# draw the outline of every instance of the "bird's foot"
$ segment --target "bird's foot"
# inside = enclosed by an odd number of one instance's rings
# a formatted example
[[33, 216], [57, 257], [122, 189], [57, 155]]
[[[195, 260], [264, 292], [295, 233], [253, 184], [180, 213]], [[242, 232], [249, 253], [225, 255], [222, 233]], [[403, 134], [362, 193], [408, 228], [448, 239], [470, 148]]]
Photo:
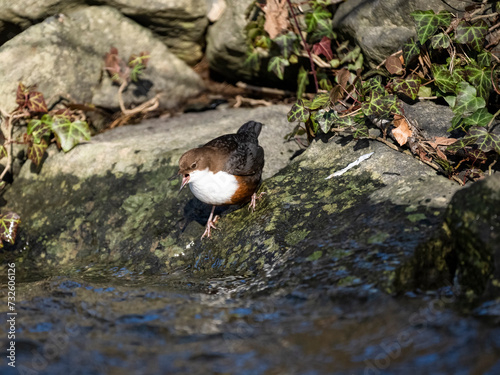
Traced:
[[211, 234], [211, 229], [217, 229], [215, 225], [215, 223], [219, 217], [217, 215], [214, 219], [207, 222], [206, 228], [201, 238], [202, 239], [205, 237], [210, 238]]
[[210, 238], [211, 234], [211, 229], [217, 229], [215, 226], [215, 224], [219, 218], [219, 215], [215, 215], [214, 217], [215, 206], [212, 206], [212, 208], [211, 213], [207, 222], [205, 231], [202, 236], [201, 238], [202, 240], [205, 236], [208, 238]]
[[254, 212], [256, 208], [256, 204], [257, 200], [263, 198], [261, 197], [267, 194], [266, 192], [261, 192], [258, 196], [257, 193], [254, 193], [251, 198], [251, 201], [249, 205], [249, 211], [250, 209], [253, 213]]

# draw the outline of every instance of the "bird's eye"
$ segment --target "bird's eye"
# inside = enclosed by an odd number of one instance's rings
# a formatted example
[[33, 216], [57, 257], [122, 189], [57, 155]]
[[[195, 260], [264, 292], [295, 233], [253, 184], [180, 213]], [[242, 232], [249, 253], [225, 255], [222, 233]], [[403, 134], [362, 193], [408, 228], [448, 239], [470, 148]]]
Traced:
[[189, 174], [185, 174], [184, 177], [187, 177], [185, 178], [189, 177]]
[[195, 169], [196, 167], [196, 162], [195, 162], [191, 165], [191, 169]]

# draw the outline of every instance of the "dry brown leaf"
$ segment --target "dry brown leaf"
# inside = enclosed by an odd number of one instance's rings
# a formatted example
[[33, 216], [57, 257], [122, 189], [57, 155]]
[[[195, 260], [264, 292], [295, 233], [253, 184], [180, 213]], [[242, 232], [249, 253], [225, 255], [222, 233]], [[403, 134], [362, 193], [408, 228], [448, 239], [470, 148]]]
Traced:
[[432, 148], [437, 149], [438, 146], [447, 146], [452, 144], [456, 142], [458, 140], [454, 138], [440, 137], [434, 137], [436, 138], [432, 141], [428, 140], [425, 142], [428, 143]]
[[444, 159], [442, 160], [447, 160], [447, 158], [445, 154], [438, 148], [436, 148], [436, 152], [439, 158]]
[[395, 56], [389, 56], [386, 60], [385, 66], [387, 70], [388, 70], [390, 74], [394, 74], [398, 75], [403, 74], [404, 70], [402, 66], [402, 64], [399, 58]]
[[266, 15], [265, 20], [264, 29], [269, 35], [270, 39], [273, 39], [280, 35], [282, 31], [288, 29], [289, 24], [288, 15], [287, 4], [286, 0], [267, 0], [266, 6], [262, 8]]
[[401, 146], [402, 146], [407, 143], [408, 137], [412, 137], [412, 132], [404, 116], [399, 115], [395, 115], [394, 118], [394, 129], [392, 129], [392, 133], [394, 137], [399, 144]]
[[348, 82], [350, 78], [350, 74], [351, 74], [348, 69], [344, 68], [341, 68], [336, 74], [337, 80], [340, 86], [345, 89]]

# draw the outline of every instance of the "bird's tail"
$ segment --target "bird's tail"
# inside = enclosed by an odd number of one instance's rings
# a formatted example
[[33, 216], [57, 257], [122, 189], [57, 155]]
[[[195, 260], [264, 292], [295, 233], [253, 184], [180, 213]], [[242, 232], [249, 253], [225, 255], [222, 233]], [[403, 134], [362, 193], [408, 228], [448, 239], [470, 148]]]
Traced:
[[252, 132], [258, 137], [261, 131], [263, 124], [259, 122], [253, 121], [248, 121], [240, 127], [237, 133]]

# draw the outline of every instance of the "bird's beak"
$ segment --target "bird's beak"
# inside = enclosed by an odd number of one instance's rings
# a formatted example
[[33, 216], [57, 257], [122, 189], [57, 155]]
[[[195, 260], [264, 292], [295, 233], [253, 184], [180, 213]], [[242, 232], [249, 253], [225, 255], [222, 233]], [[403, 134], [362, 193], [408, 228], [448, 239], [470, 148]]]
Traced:
[[188, 175], [185, 175], [182, 179], [182, 181], [181, 186], [179, 191], [181, 191], [185, 185], [189, 183], [190, 177], [189, 173]]

